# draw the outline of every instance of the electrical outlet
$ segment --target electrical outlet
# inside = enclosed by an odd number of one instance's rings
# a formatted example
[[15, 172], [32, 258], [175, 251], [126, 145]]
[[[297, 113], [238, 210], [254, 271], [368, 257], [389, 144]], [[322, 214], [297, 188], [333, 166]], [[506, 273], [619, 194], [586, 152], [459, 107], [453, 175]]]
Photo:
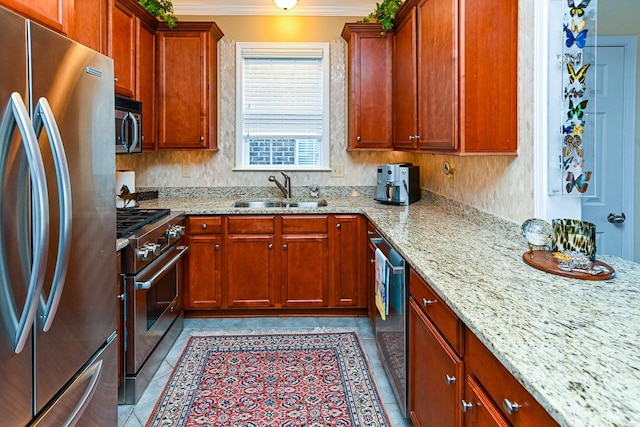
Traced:
[[331, 175], [333, 177], [344, 177], [344, 165], [342, 164], [334, 164], [333, 166], [332, 164]]
[[190, 178], [191, 176], [191, 165], [189, 164], [183, 164], [182, 167], [182, 177], [185, 178]]

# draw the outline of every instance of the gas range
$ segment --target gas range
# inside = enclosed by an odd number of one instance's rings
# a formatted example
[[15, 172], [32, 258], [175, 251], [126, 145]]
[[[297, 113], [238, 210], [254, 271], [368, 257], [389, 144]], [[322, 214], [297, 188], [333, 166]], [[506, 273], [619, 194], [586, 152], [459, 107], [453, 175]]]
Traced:
[[130, 241], [123, 254], [123, 273], [130, 275], [136, 274], [179, 242], [184, 234], [184, 217], [182, 212], [172, 212], [168, 209], [117, 209], [117, 219], [118, 237], [125, 237]]

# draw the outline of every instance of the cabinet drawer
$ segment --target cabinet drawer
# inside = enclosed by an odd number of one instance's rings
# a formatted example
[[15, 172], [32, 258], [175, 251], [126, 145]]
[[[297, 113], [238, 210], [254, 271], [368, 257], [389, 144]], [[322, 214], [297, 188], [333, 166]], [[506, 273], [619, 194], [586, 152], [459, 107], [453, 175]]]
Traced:
[[[465, 363], [467, 375], [477, 379], [490, 398], [512, 425], [523, 426], [554, 426], [558, 425], [546, 411], [500, 362], [479, 340], [474, 334], [467, 330], [465, 341]], [[520, 407], [515, 410], [508, 411], [509, 402]]]
[[228, 234], [271, 234], [275, 233], [275, 216], [243, 216], [241, 217], [237, 216], [228, 218]]
[[291, 216], [287, 215], [282, 217], [282, 234], [315, 233], [328, 234], [328, 216], [324, 215], [318, 216], [311, 215], [299, 216]]
[[192, 235], [209, 234], [217, 234], [221, 233], [222, 229], [222, 218], [220, 217], [198, 216], [188, 217], [187, 223], [188, 225], [188, 233]]
[[462, 346], [461, 325], [456, 315], [420, 276], [412, 268], [410, 271], [410, 292], [420, 305], [422, 309], [434, 323], [442, 334], [453, 347], [461, 354]]

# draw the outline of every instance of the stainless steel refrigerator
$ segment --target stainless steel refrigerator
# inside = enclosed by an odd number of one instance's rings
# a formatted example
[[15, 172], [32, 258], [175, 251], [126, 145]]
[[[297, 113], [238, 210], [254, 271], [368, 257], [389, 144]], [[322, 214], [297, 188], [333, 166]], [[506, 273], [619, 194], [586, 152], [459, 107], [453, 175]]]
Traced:
[[0, 388], [0, 426], [64, 426], [68, 425], [117, 426], [117, 353], [115, 339], [117, 302], [116, 296], [115, 211], [113, 205], [115, 180], [113, 62], [106, 57], [4, 9], [0, 8], [0, 205]]

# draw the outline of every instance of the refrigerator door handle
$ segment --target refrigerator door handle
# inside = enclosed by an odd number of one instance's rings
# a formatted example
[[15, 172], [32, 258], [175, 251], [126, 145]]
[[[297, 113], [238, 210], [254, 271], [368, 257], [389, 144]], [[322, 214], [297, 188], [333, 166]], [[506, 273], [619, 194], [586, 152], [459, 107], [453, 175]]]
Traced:
[[70, 389], [80, 386], [85, 383], [89, 377], [89, 382], [80, 400], [67, 420], [63, 425], [66, 427], [69, 426], [74, 426], [82, 415], [93, 396], [95, 392], [101, 376], [103, 367], [103, 360], [99, 360], [90, 367], [78, 377], [70, 387]]
[[60, 214], [59, 234], [56, 264], [49, 297], [45, 304], [43, 296], [41, 299], [41, 305], [43, 325], [42, 329], [45, 333], [51, 328], [62, 294], [69, 262], [71, 243], [72, 215], [72, 203], [70, 174], [62, 139], [52, 110], [46, 98], [41, 97], [34, 112], [33, 123], [36, 136], [38, 138], [44, 127], [50, 142], [51, 151], [53, 156], [57, 182]]
[[[0, 152], [0, 176], [4, 176], [4, 170], [8, 162], [7, 154], [16, 124], [20, 133], [29, 168], [31, 184], [33, 225], [31, 243], [33, 252], [31, 269], [27, 291], [23, 309], [19, 318], [9, 281], [6, 275], [7, 267], [3, 258], [1, 267], [2, 281], [0, 289], [0, 311], [5, 319], [5, 324], [15, 326], [9, 330], [16, 355], [21, 353], [29, 336], [38, 306], [39, 298], [42, 291], [46, 270], [49, 235], [49, 222], [48, 195], [45, 169], [37, 138], [24, 102], [20, 94], [14, 91], [11, 95], [0, 125], [0, 142], [3, 148]], [[25, 240], [22, 244], [28, 245], [29, 241]]]

